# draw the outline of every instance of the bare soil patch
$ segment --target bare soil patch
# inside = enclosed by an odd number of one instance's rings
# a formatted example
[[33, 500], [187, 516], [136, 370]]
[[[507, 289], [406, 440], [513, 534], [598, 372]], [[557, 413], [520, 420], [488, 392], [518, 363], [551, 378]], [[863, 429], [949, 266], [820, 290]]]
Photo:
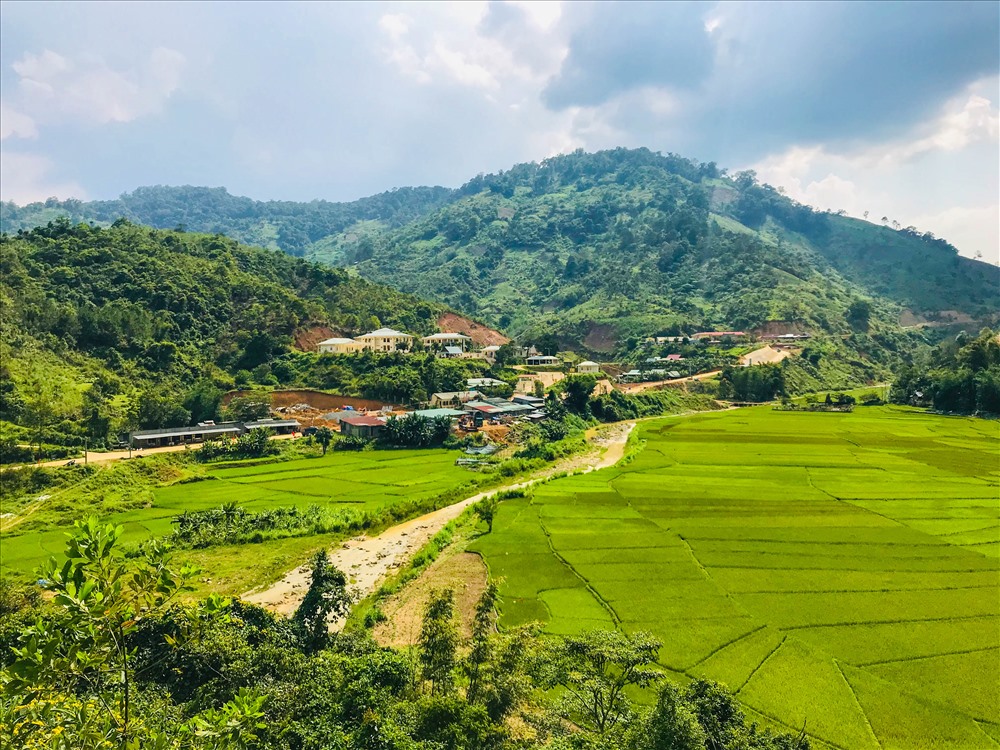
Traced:
[[615, 329], [612, 325], [604, 324], [593, 324], [583, 342], [589, 350], [599, 352], [609, 352], [613, 351], [617, 343], [617, 335]]
[[[396, 409], [395, 405], [375, 400], [345, 396], [307, 389], [299, 390], [281, 390], [271, 392], [271, 403], [274, 408], [284, 408], [304, 404], [317, 410], [326, 411], [338, 410], [345, 406], [350, 406], [356, 410], [380, 410], [384, 405]], [[231, 391], [223, 396], [223, 404], [228, 404], [231, 399], [240, 394], [240, 391]]]
[[461, 636], [464, 641], [471, 638], [476, 605], [486, 586], [488, 574], [486, 566], [479, 555], [468, 552], [456, 552], [442, 555], [419, 577], [387, 600], [381, 607], [388, 619], [374, 628], [373, 636], [380, 646], [403, 647], [418, 644], [423, 616], [432, 591], [444, 589], [454, 590], [457, 617]]
[[343, 334], [335, 331], [329, 327], [324, 325], [315, 325], [308, 328], [301, 329], [294, 334], [294, 346], [300, 350], [307, 352], [316, 351], [319, 343], [327, 339], [337, 337], [343, 337]]
[[792, 352], [787, 349], [777, 349], [767, 344], [766, 346], [748, 353], [740, 357], [740, 364], [748, 366], [777, 363], [791, 356]]
[[461, 333], [470, 337], [477, 346], [503, 345], [511, 340], [498, 331], [454, 313], [444, 313], [437, 321], [438, 326], [441, 331], [453, 333]]

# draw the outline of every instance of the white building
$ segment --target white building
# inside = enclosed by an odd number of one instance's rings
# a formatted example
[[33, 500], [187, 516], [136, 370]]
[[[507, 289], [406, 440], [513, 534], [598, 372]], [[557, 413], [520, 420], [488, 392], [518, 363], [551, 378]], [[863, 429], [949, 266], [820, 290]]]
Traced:
[[322, 353], [343, 354], [356, 352], [363, 348], [361, 344], [353, 339], [349, 338], [331, 338], [318, 343], [318, 351]]
[[488, 362], [493, 363], [495, 362], [497, 353], [501, 347], [497, 345], [489, 345], [481, 349], [480, 352]]
[[600, 373], [600, 367], [598, 363], [589, 360], [579, 363], [576, 367], [577, 372], [581, 374], [596, 374]]
[[453, 333], [442, 332], [422, 337], [423, 344], [428, 348], [457, 347], [462, 351], [465, 351], [472, 341], [471, 337], [458, 333]]
[[374, 351], [391, 352], [401, 349], [408, 349], [414, 337], [411, 335], [388, 328], [382, 328], [375, 331], [358, 336], [355, 340], [360, 344], [361, 348]]

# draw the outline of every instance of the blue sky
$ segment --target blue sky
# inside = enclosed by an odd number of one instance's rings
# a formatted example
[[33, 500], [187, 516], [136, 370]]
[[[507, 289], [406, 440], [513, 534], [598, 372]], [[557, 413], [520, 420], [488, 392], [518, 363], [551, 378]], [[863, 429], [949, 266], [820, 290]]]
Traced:
[[19, 203], [51, 197], [107, 198], [152, 183], [220, 186], [256, 198], [348, 200], [399, 186], [425, 184], [459, 185], [474, 175], [571, 150], [634, 146], [676, 152], [735, 169], [755, 168], [763, 179], [812, 205], [911, 224], [949, 239], [967, 256], [998, 257], [1000, 3], [627, 3], [496, 2], [449, 4], [381, 3], [24, 3], [5, 0], [0, 9], [0, 193]]

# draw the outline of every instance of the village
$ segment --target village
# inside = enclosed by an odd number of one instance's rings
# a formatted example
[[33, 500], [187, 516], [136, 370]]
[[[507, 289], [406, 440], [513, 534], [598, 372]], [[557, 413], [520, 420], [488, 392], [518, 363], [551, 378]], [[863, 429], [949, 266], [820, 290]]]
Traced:
[[[433, 353], [437, 358], [481, 360], [491, 366], [504, 363], [516, 375], [505, 380], [492, 377], [467, 378], [465, 390], [432, 393], [426, 402], [415, 404], [395, 404], [308, 390], [277, 392], [273, 396], [293, 396], [270, 403], [269, 416], [245, 421], [201, 422], [196, 425], [134, 431], [128, 435], [127, 446], [137, 450], [187, 445], [212, 440], [233, 439], [256, 428], [265, 428], [280, 436], [310, 436], [327, 427], [341, 436], [376, 441], [389, 419], [412, 415], [427, 419], [447, 418], [456, 434], [484, 433], [487, 442], [501, 441], [513, 423], [546, 420], [545, 395], [568, 376], [583, 375], [594, 377], [594, 397], [618, 390], [628, 394], [672, 386], [680, 387], [716, 376], [719, 371], [712, 356], [685, 356], [677, 352], [645, 357], [630, 370], [617, 363], [582, 360], [572, 352], [542, 353], [534, 345], [492, 344], [478, 347], [471, 336], [457, 332], [439, 332], [421, 337], [389, 328], [381, 328], [355, 337], [330, 337], [315, 344], [320, 355], [357, 355], [365, 352], [394, 353]], [[794, 353], [796, 345], [811, 337], [808, 333], [765, 334], [757, 336], [741, 331], [703, 331], [685, 335], [647, 337], [642, 344], [647, 351], [665, 347], [709, 352], [739, 347], [738, 363], [743, 366], [777, 363]]]

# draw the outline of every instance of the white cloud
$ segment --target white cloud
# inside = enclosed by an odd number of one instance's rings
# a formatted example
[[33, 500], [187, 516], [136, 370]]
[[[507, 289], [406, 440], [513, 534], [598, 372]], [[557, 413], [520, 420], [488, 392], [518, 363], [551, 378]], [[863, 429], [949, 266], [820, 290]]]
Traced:
[[969, 94], [963, 104], [949, 103], [944, 112], [931, 126], [931, 132], [927, 135], [899, 143], [886, 149], [871, 149], [865, 156], [886, 165], [908, 161], [928, 153], [938, 151], [953, 152], [982, 141], [995, 141], [1000, 133], [1000, 113], [990, 100], [978, 94]]
[[50, 174], [54, 166], [51, 160], [43, 156], [26, 153], [3, 151], [0, 155], [0, 200], [14, 202], [21, 205], [37, 201], [43, 201], [50, 197], [58, 197], [62, 199], [73, 197], [83, 199], [87, 197], [85, 190], [76, 182], [53, 179]]
[[185, 57], [175, 50], [160, 47], [152, 50], [145, 62], [135, 70], [123, 71], [111, 68], [101, 58], [86, 54], [74, 60], [46, 49], [40, 54], [27, 53], [11, 66], [20, 78], [16, 98], [19, 108], [36, 121], [41, 123], [71, 120], [101, 123], [130, 122], [140, 117], [160, 112], [166, 100], [179, 88]]
[[1000, 266], [1000, 206], [995, 204], [981, 207], [955, 207], [933, 214], [917, 216], [914, 221], [914, 225], [947, 239], [959, 248], [969, 248], [970, 252], [962, 253]]
[[542, 31], [549, 31], [558, 23], [562, 16], [563, 3], [558, 0], [508, 0], [507, 4], [518, 8], [523, 11], [531, 23]]
[[842, 210], [861, 219], [867, 210], [873, 222], [887, 216], [903, 225], [930, 231], [954, 244], [963, 255], [997, 262], [998, 249], [996, 197], [998, 193], [998, 108], [983, 93], [996, 88], [995, 80], [976, 83], [946, 105], [938, 116], [914, 129], [907, 137], [860, 148], [836, 151], [827, 146], [793, 147], [752, 164], [761, 181], [784, 188], [789, 197], [823, 210]]
[[535, 99], [548, 77], [557, 70], [565, 51], [564, 44], [532, 45], [547, 51], [541, 58], [520, 54], [519, 44], [527, 37], [536, 42], [550, 37], [562, 11], [559, 3], [538, 3], [542, 8], [534, 8], [535, 3], [509, 3], [521, 11], [526, 23], [520, 27], [520, 39], [509, 39], [484, 29], [484, 23], [490, 10], [487, 2], [420, 5], [421, 12], [418, 16], [402, 13], [386, 13], [379, 17], [377, 26], [382, 33], [385, 58], [405, 75], [421, 84], [450, 83], [478, 90], [491, 98], [498, 91], [505, 102], [523, 98], [527, 91]]
[[37, 138], [39, 132], [33, 119], [22, 113], [9, 107], [6, 103], [0, 101], [0, 141], [12, 137], [31, 139]]

